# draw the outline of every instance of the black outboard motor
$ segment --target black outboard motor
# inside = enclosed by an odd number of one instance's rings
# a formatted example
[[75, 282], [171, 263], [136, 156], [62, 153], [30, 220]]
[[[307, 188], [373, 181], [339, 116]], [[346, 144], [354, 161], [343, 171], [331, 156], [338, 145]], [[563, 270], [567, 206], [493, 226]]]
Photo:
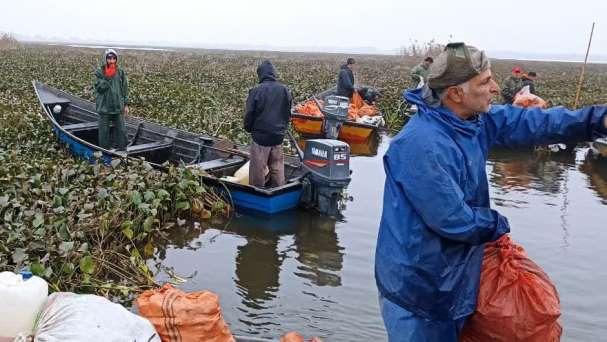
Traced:
[[344, 192], [345, 187], [350, 183], [350, 170], [349, 166], [350, 152], [350, 148], [348, 144], [341, 141], [329, 139], [315, 139], [306, 141], [303, 162], [304, 167], [308, 173], [307, 181], [311, 183], [304, 187], [304, 192], [301, 198], [302, 202], [308, 206], [314, 206], [321, 213], [333, 216], [339, 215], [340, 205]]
[[339, 134], [339, 130], [348, 117], [349, 101], [348, 97], [336, 96], [332, 95], [325, 98], [326, 104], [321, 110], [324, 115], [323, 127], [323, 131], [327, 139], [337, 139]]

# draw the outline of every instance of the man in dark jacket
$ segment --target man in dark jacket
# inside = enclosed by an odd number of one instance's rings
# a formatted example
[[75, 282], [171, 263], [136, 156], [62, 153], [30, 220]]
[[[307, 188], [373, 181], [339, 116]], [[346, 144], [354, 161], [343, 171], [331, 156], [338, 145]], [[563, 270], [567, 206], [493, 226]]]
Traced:
[[417, 88], [420, 83], [424, 84], [427, 83], [427, 80], [430, 66], [434, 61], [432, 57], [428, 56], [420, 63], [411, 69], [411, 73], [410, 74], [412, 79], [411, 88]]
[[461, 43], [449, 43], [431, 66], [427, 86], [406, 92], [406, 100], [417, 105], [419, 111], [392, 140], [383, 160], [386, 175], [382, 215], [375, 255], [375, 276], [379, 292], [381, 312], [390, 341], [458, 342], [465, 321], [476, 309], [484, 244], [498, 239], [511, 230], [507, 218], [491, 207], [486, 169], [487, 153], [492, 146], [542, 145], [561, 142], [590, 140], [607, 134], [607, 106], [591, 106], [576, 110], [557, 107], [544, 110], [540, 108], [522, 108], [509, 105], [492, 105], [492, 98], [499, 93], [499, 88], [493, 79], [489, 61], [484, 52]]
[[355, 91], [354, 84], [354, 78], [353, 74], [352, 69], [355, 63], [354, 58], [348, 58], [346, 64], [342, 65], [339, 72], [337, 86], [337, 90], [336, 95], [341, 96], [347, 97], [351, 99], [354, 91]]
[[96, 78], [95, 86], [96, 102], [96, 110], [99, 114], [98, 145], [104, 149], [108, 149], [112, 148], [112, 143], [110, 139], [110, 127], [113, 122], [116, 142], [118, 149], [125, 149], [127, 144], [126, 129], [123, 114], [127, 116], [129, 112], [128, 103], [128, 82], [126, 72], [116, 64], [118, 56], [115, 50], [111, 49], [107, 49], [104, 53], [103, 58], [103, 63], [100, 68], [96, 70], [95, 74]]
[[266, 60], [259, 65], [257, 69], [259, 84], [250, 90], [246, 103], [246, 113], [244, 121], [244, 127], [246, 131], [251, 133], [253, 141], [250, 153], [249, 184], [262, 188], [265, 184], [264, 168], [268, 165], [270, 172], [270, 187], [282, 186], [285, 182], [282, 142], [290, 119], [290, 111], [292, 104], [292, 97], [288, 88], [278, 81], [276, 72], [270, 61]]
[[537, 74], [533, 71], [531, 71], [523, 75], [522, 80], [522, 87], [529, 86], [529, 90], [531, 94], [536, 94], [535, 86], [534, 82], [537, 77]]

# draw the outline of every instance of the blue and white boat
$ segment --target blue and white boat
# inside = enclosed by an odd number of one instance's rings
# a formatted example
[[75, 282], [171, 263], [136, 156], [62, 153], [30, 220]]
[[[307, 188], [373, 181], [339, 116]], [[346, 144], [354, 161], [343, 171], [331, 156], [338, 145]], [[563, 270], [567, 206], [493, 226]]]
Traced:
[[[108, 163], [117, 158], [127, 160], [134, 158], [143, 158], [153, 166], [162, 169], [164, 163], [184, 164], [188, 167], [196, 167], [206, 171], [201, 181], [228, 193], [237, 210], [243, 210], [266, 214], [273, 214], [296, 208], [301, 205], [332, 214], [338, 211], [340, 193], [349, 181], [349, 173], [346, 181], [332, 182], [332, 201], [331, 208], [318, 208], [319, 196], [323, 206], [326, 206], [326, 191], [318, 191], [318, 173], [312, 171], [297, 156], [285, 156], [285, 185], [271, 188], [263, 188], [242, 184], [229, 180], [232, 175], [248, 161], [249, 150], [247, 146], [236, 145], [229, 141], [201, 134], [196, 134], [168, 127], [132, 116], [125, 116], [127, 134], [129, 143], [125, 150], [105, 149], [98, 146], [98, 124], [99, 114], [95, 112], [95, 104], [38, 82], [34, 80], [33, 85], [43, 110], [43, 115], [52, 125], [55, 133], [61, 142], [66, 144], [74, 155], [94, 161], [96, 152], [101, 152], [103, 162]], [[347, 157], [349, 163], [349, 148]]]

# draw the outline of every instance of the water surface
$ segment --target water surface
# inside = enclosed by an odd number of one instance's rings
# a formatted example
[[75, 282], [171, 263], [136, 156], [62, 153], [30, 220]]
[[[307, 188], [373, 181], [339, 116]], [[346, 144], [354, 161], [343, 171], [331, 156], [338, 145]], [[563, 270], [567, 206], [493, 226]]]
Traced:
[[[358, 156], [351, 159], [353, 175], [348, 191], [353, 200], [348, 203], [340, 221], [303, 211], [294, 211], [270, 218], [242, 215], [227, 222], [217, 222], [178, 229], [168, 238], [166, 247], [158, 256], [179, 275], [194, 275], [180, 287], [187, 291], [209, 289], [219, 294], [224, 315], [232, 330], [238, 334], [274, 338], [288, 331], [296, 330], [308, 336], [319, 336], [328, 341], [379, 341], [387, 339], [377, 305], [377, 293], [373, 276], [374, 251], [381, 212], [384, 176], [381, 158], [388, 146], [389, 138], [384, 136], [377, 148], [358, 147], [359, 154], [378, 153], [373, 156]], [[578, 148], [575, 153], [555, 155], [522, 150], [497, 150], [492, 152], [487, 168], [493, 207], [509, 218], [513, 237], [550, 276], [559, 290], [562, 308], [563, 341], [603, 341], [607, 335], [607, 256], [607, 163], [594, 161], [587, 157], [587, 148]]]

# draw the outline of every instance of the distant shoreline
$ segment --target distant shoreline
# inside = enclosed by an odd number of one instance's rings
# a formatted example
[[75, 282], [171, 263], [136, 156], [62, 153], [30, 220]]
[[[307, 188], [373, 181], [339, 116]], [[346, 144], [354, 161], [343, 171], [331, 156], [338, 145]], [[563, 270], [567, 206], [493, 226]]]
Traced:
[[[79, 48], [92, 48], [97, 49], [114, 48], [122, 50], [156, 51], [173, 52], [183, 49], [221, 50], [234, 51], [264, 51], [273, 52], [296, 53], [298, 52], [305, 53], [349, 54], [345, 52], [308, 51], [278, 50], [253, 50], [249, 48], [244, 49], [232, 48], [204, 47], [165, 47], [143, 46], [116, 45], [96, 43], [94, 44], [72, 43], [62, 42], [32, 42], [29, 43], [41, 44], [51, 46], [63, 46]], [[492, 59], [520, 61], [539, 62], [574, 63], [583, 63], [583, 60], [552, 58], [530, 57], [518, 57], [510, 56], [507, 54], [494, 53]], [[590, 60], [587, 64], [607, 64], [607, 60]], [[391, 56], [397, 56], [397, 54], [386, 54], [368, 53], [368, 55]], [[366, 55], [362, 53], [350, 53], [353, 54], [359, 54]]]
[[45, 45], [54, 46], [66, 46], [70, 47], [93, 48], [98, 49], [102, 48], [104, 49], [109, 48], [113, 48], [123, 50], [133, 50], [156, 51], [174, 51], [176, 50], [165, 48], [143, 47], [132, 47], [124, 46], [102, 45], [75, 44], [63, 43], [48, 43]]

